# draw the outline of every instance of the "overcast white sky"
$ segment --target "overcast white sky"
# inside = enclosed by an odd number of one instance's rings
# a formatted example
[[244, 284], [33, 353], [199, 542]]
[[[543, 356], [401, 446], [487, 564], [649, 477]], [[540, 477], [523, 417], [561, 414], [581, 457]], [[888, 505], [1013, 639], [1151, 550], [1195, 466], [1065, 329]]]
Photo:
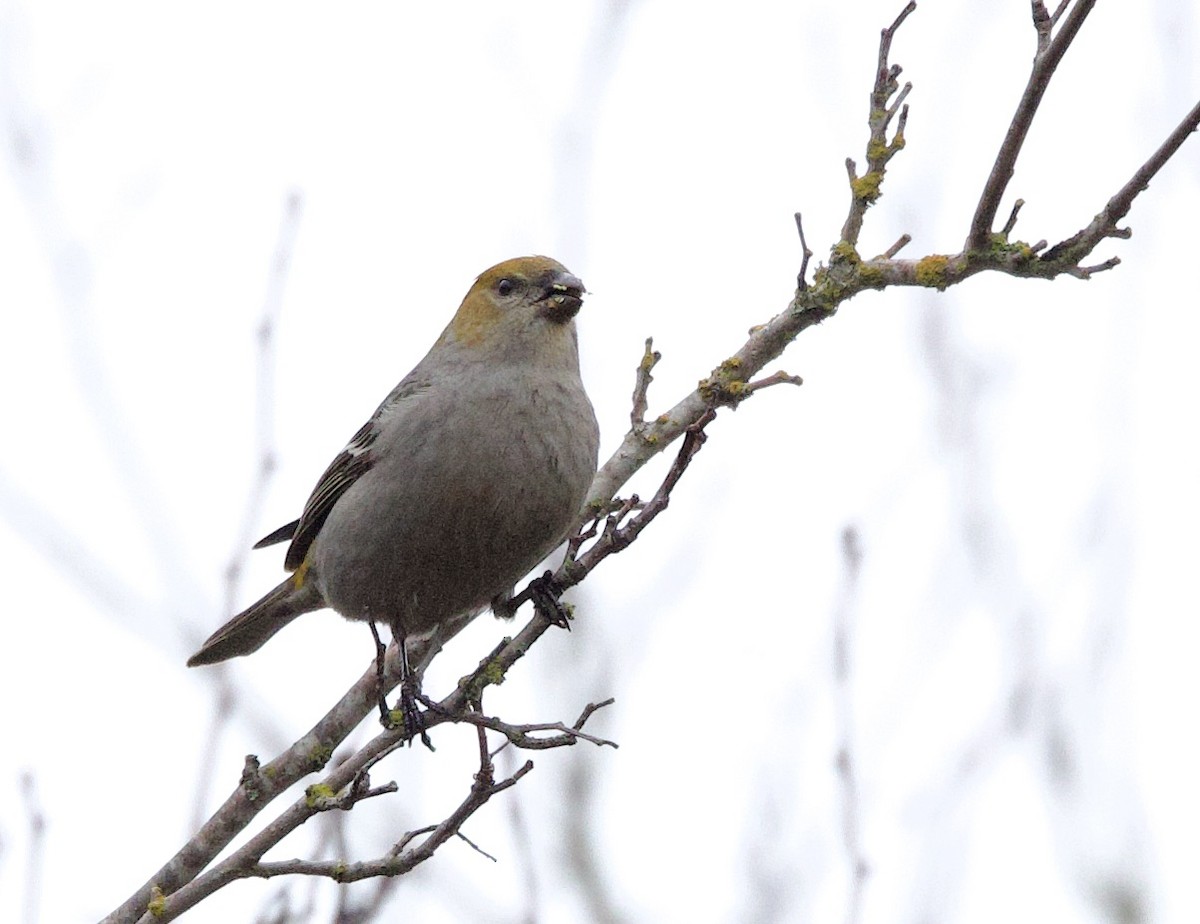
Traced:
[[[626, 430], [633, 370], [648, 335], [662, 352], [650, 412], [673, 403], [790, 298], [800, 253], [791, 214], [800, 209], [818, 259], [835, 239], [848, 203], [843, 158], [861, 158], [878, 30], [899, 12], [900, 1], [709, 4], [647, 1], [628, 4], [166, 4], [0, 3], [0, 392], [0, 544], [7, 627], [0, 657], [0, 920], [28, 914], [29, 840], [21, 777], [29, 774], [47, 822], [37, 921], [97, 919], [144, 882], [237, 782], [244, 753], [268, 757], [309, 727], [366, 666], [366, 634], [328, 613], [309, 616], [230, 670], [237, 719], [215, 747], [209, 738], [216, 674], [184, 668], [185, 656], [224, 618], [224, 568], [242, 544], [295, 516], [324, 465], [435, 338], [478, 271], [510, 255], [549, 252], [581, 276], [592, 291], [580, 317], [584, 372], [610, 453]], [[594, 921], [598, 910], [562, 847], [572, 819], [593, 837], [611, 910], [625, 921], [846, 920], [852, 896], [834, 754], [849, 734], [859, 779], [856, 825], [869, 868], [858, 921], [1111, 921], [1122, 896], [1154, 922], [1199, 920], [1196, 774], [1198, 489], [1196, 219], [1200, 204], [1200, 143], [1193, 137], [1133, 209], [1134, 238], [1101, 247], [1123, 265], [1086, 283], [977, 278], [946, 293], [892, 292], [859, 297], [783, 356], [802, 389], [772, 389], [718, 420], [667, 514], [577, 593], [578, 627], [545, 640], [487, 705], [510, 721], [573, 719], [587, 700], [618, 697], [595, 727], [622, 747], [535, 754], [536, 771], [471, 821], [467, 832], [498, 864], [453, 843], [396, 892], [394, 913], [423, 921]], [[1085, 224], [1200, 96], [1200, 7], [1159, 0], [1099, 4], [1053, 85], [1009, 191], [1027, 201], [1016, 235], [1055, 241]], [[911, 232], [910, 256], [957, 250], [1034, 51], [1026, 0], [927, 0], [903, 28], [892, 53], [914, 84], [907, 140], [862, 236], [867, 255]], [[400, 782], [402, 794], [363, 805], [346, 819], [357, 857], [380, 854], [405, 830], [443, 818], [471, 782], [473, 734], [439, 729], [436, 753], [398, 753], [375, 774]], [[243, 526], [254, 473], [256, 338], [286, 200], [295, 191], [304, 201], [277, 326], [273, 441], [278, 463], [261, 515]], [[508, 630], [484, 616], [443, 654], [426, 685], [445, 690]], [[249, 920], [278, 884], [232, 885], [188, 920]], [[248, 561], [239, 606], [276, 582], [281, 554], [265, 550]], [[864, 557], [858, 589], [847, 596], [839, 536], [857, 527]], [[833, 626], [840, 611], [851, 626], [849, 682], [833, 679]], [[337, 887], [318, 883], [312, 919], [325, 920]], [[307, 834], [277, 856], [314, 855]], [[532, 845], [533, 886], [514, 810]], [[661, 465], [632, 487], [652, 490]]]

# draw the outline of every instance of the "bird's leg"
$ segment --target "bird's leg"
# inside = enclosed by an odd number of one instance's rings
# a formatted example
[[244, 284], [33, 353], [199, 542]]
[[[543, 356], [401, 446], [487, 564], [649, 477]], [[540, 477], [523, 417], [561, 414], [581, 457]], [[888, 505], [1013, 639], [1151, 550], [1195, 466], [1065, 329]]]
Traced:
[[[421, 692], [420, 675], [412, 669], [409, 661], [405, 634], [393, 626], [393, 635], [398, 647], [401, 659], [401, 675], [399, 708], [401, 712], [404, 727], [410, 746], [413, 738], [419, 735], [422, 743], [431, 751], [435, 750], [427, 734], [424, 718], [418, 706], [418, 699], [424, 699]], [[386, 727], [391, 727], [390, 718], [384, 723]]]
[[[404, 634], [393, 629], [393, 638], [397, 645], [401, 663], [400, 699], [398, 705], [402, 718], [403, 726], [410, 744], [413, 738], [419, 735], [423, 744], [431, 750], [435, 750], [426, 732], [424, 719], [417, 705], [418, 700], [429, 702], [420, 692], [420, 677], [411, 669]], [[378, 686], [378, 701], [381, 724], [387, 729], [398, 727], [387, 703], [385, 677], [386, 647], [383, 643], [374, 619], [367, 619], [375, 643], [376, 651], [375, 663]]]
[[385, 672], [386, 648], [381, 639], [374, 620], [369, 618], [368, 623], [376, 646], [376, 657], [375, 661], [378, 686], [378, 702], [381, 718], [381, 723], [386, 727], [390, 727], [390, 711], [386, 701]]

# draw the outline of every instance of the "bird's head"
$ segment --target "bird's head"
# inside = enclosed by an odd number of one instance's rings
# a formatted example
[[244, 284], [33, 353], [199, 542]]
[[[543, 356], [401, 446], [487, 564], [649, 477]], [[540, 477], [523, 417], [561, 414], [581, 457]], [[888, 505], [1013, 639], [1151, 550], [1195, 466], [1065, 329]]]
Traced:
[[483, 272], [467, 294], [443, 337], [468, 351], [481, 351], [498, 359], [507, 356], [525, 359], [550, 359], [568, 349], [573, 355], [576, 336], [573, 319], [580, 308], [585, 290], [582, 282], [557, 261], [545, 256], [528, 256], [507, 260]]

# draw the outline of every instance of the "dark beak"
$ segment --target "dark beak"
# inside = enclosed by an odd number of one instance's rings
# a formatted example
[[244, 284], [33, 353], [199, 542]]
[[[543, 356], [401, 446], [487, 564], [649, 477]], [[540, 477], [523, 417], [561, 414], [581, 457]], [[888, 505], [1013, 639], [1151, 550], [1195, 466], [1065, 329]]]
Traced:
[[568, 273], [556, 273], [544, 284], [544, 296], [539, 300], [542, 305], [545, 316], [560, 323], [565, 323], [574, 317], [581, 307], [585, 288], [580, 279]]

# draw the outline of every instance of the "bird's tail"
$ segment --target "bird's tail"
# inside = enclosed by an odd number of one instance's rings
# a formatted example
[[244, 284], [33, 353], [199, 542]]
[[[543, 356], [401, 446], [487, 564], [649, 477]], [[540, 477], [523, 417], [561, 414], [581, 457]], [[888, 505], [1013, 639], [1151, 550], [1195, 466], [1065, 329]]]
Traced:
[[258, 649], [277, 632], [298, 616], [321, 608], [326, 605], [311, 581], [298, 586], [294, 575], [290, 577], [244, 611], [233, 618], [207, 639], [201, 647], [187, 662], [189, 667], [212, 664], [234, 657], [250, 654]]

